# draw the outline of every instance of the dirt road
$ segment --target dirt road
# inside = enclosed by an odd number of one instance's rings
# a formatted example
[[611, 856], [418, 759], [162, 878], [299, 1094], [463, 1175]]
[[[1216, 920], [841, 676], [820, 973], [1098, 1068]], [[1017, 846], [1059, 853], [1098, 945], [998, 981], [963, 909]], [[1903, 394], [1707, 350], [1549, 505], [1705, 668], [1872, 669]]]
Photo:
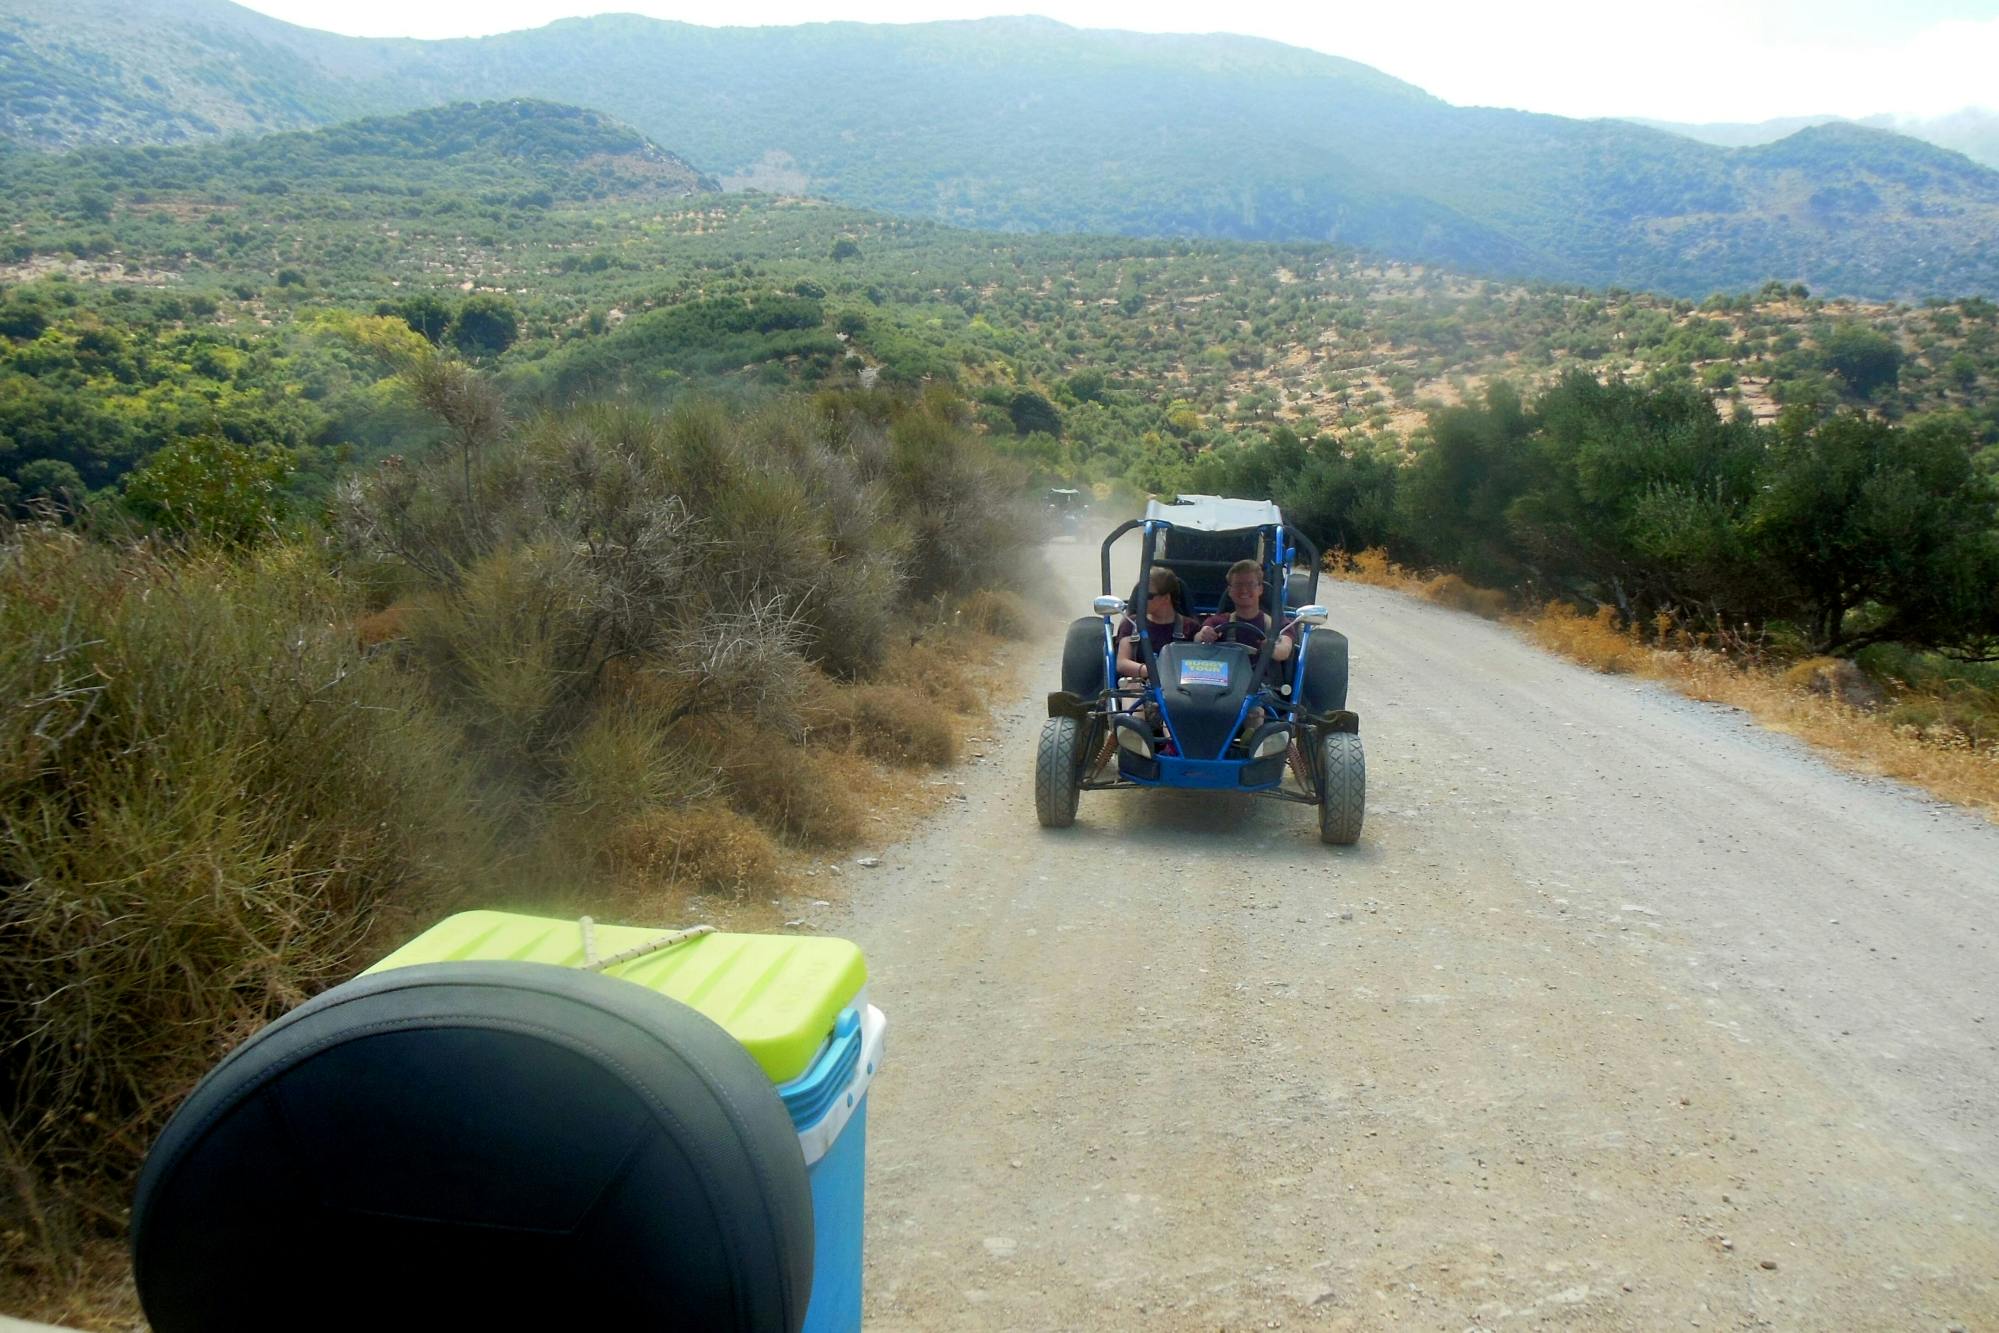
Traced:
[[[1493, 625], [1364, 587], [1328, 585], [1335, 625], [1349, 632], [1371, 778], [1366, 832], [1354, 849], [1321, 846], [1309, 807], [1177, 793], [1085, 793], [1075, 829], [1038, 829], [1031, 797], [1032, 748], [1059, 649], [1053, 636], [947, 812], [861, 879], [840, 930], [864, 943], [893, 1034], [871, 1121], [866, 1311], [870, 1328], [1994, 1328], [1999, 1312], [1999, 829], [1890, 785], [1841, 774], [1734, 713], [1557, 662]], [[1062, 600], [1083, 610], [1095, 588], [1092, 547], [1054, 547]]]

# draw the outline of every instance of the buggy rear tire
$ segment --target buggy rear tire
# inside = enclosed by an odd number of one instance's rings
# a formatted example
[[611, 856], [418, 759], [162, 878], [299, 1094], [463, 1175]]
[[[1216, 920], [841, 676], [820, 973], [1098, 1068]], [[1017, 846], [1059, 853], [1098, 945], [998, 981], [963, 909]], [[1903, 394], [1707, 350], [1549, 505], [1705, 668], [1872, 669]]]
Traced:
[[1307, 640], [1301, 703], [1309, 712], [1321, 715], [1346, 709], [1349, 675], [1349, 644], [1345, 635], [1328, 629], [1313, 629]]
[[1320, 830], [1322, 842], [1333, 845], [1350, 845], [1357, 841], [1363, 825], [1366, 787], [1364, 754], [1361, 738], [1355, 733], [1334, 733], [1323, 738], [1319, 752], [1320, 808]]
[[1095, 701], [1106, 688], [1103, 636], [1103, 621], [1094, 615], [1077, 619], [1069, 626], [1064, 645], [1061, 672], [1061, 689], [1088, 701]]
[[1295, 614], [1298, 608], [1309, 604], [1315, 599], [1318, 577], [1316, 569], [1294, 569], [1288, 574], [1286, 595], [1288, 611]]
[[1035, 773], [1035, 801], [1037, 817], [1041, 827], [1066, 828], [1073, 825], [1079, 802], [1082, 755], [1082, 726], [1076, 718], [1056, 717], [1044, 721], [1037, 749]]

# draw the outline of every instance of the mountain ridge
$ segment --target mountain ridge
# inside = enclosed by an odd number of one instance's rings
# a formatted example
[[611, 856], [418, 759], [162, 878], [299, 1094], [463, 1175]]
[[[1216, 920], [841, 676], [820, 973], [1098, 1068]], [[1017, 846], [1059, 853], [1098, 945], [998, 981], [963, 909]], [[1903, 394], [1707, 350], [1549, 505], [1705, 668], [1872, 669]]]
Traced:
[[[868, 208], [988, 229], [1333, 241], [1478, 272], [1703, 295], [1776, 278], [1852, 295], [1897, 298], [1999, 292], [1999, 174], [1961, 158], [1943, 162], [1913, 140], [1808, 139], [1782, 153], [1730, 150], [1614, 120], [1578, 121], [1494, 108], [1460, 108], [1360, 63], [1257, 38], [1108, 32], [1030, 18], [895, 25], [827, 23], [775, 29], [705, 28], [630, 15], [581, 18], [499, 36], [430, 42], [344, 38], [257, 16], [221, 0], [178, 0], [162, 11], [119, 0], [87, 0], [58, 37], [19, 0], [0, 0], [0, 132], [29, 147], [143, 138], [148, 126], [172, 141], [297, 128], [440, 103], [521, 98], [587, 103], [678, 152], [712, 178], [769, 182]], [[20, 95], [20, 85], [61, 74], [59, 97]], [[129, 50], [135, 27], [151, 34], [143, 60]]]

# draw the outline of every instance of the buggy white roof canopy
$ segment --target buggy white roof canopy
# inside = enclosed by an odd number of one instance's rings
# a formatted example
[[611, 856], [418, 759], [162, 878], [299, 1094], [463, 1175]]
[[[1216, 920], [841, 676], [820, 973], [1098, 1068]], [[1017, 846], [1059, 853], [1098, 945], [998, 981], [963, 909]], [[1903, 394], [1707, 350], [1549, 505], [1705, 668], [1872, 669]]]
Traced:
[[1220, 532], [1279, 525], [1284, 522], [1279, 507], [1273, 502], [1193, 494], [1148, 502], [1146, 520], [1162, 520], [1181, 528], [1210, 532]]

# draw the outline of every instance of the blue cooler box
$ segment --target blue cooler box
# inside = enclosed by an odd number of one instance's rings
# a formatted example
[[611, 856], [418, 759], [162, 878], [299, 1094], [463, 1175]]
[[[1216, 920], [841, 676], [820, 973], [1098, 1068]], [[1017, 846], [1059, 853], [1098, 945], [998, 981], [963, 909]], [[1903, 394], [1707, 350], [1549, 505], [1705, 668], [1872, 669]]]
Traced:
[[767, 1073], [792, 1120], [808, 1170], [814, 1212], [815, 1262], [805, 1333], [852, 1333], [861, 1327], [867, 1092], [882, 1062], [887, 1020], [867, 999], [865, 963], [857, 946], [845, 941], [810, 937], [708, 933], [651, 953], [640, 950], [663, 939], [659, 930], [591, 924], [587, 935], [580, 922], [475, 910], [447, 918], [367, 971], [455, 960], [509, 960], [577, 967], [589, 956], [611, 959], [629, 951], [636, 956], [601, 969], [695, 1008], [737, 1038]]
[[850, 1333], [861, 1328], [862, 1290], [862, 1254], [868, 1089], [881, 1064], [887, 1023], [882, 1011], [867, 1003], [865, 988], [837, 1018], [834, 1032], [805, 1075], [777, 1089], [797, 1129], [807, 1165], [814, 1206], [816, 1244], [813, 1289], [804, 1326], [806, 1333]]

